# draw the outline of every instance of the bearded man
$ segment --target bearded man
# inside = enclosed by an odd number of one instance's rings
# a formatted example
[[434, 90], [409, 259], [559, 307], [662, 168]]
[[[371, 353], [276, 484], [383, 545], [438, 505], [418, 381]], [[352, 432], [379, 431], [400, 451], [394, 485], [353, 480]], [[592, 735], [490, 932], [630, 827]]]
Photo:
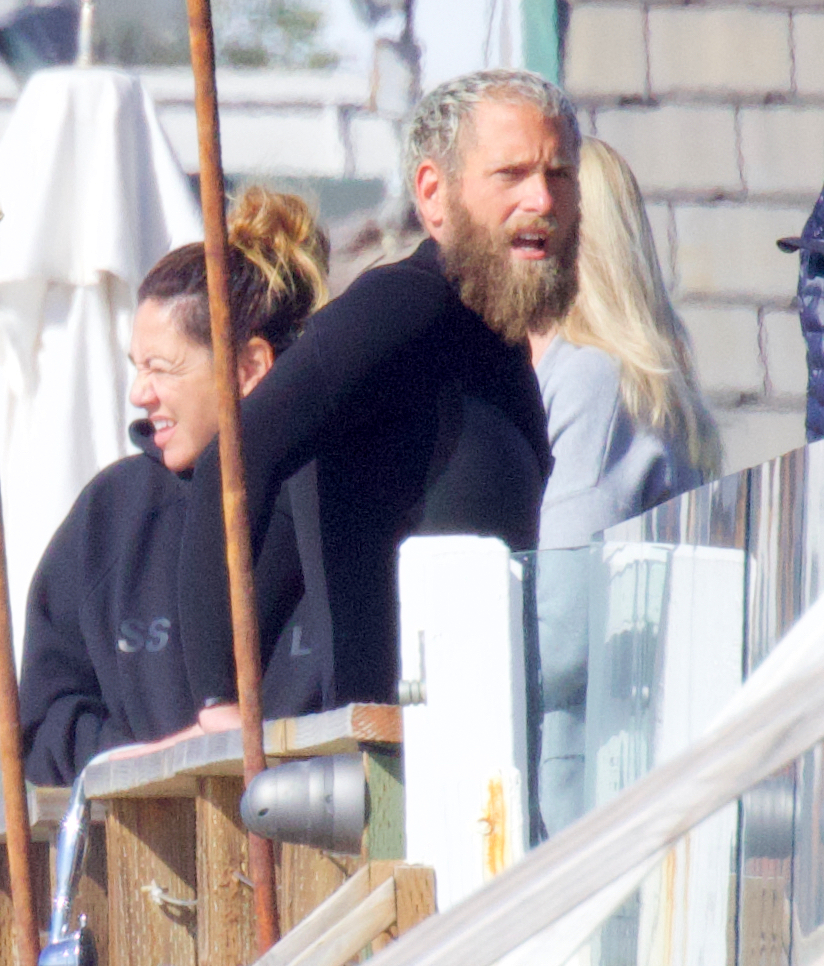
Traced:
[[[279, 487], [289, 486], [309, 605], [318, 626], [327, 628], [332, 661], [326, 708], [357, 701], [395, 701], [397, 692], [396, 554], [400, 541], [412, 534], [470, 533], [500, 537], [515, 551], [535, 548], [541, 496], [549, 468], [546, 420], [527, 350], [526, 331], [545, 328], [564, 310], [575, 290], [574, 257], [578, 218], [577, 161], [580, 139], [573, 107], [559, 90], [535, 74], [489, 70], [443, 84], [422, 101], [410, 126], [407, 169], [422, 221], [430, 236], [408, 260], [369, 271], [313, 318], [304, 334], [242, 405], [243, 448], [247, 474], [253, 553], [264, 546]], [[179, 575], [184, 646], [202, 701], [234, 700], [217, 456], [214, 443], [195, 467]], [[278, 587], [258, 586], [261, 598], [277, 596]]]
[[[459, 286], [461, 300], [510, 344], [524, 343], [530, 333], [544, 333], [566, 312], [576, 292], [576, 263], [579, 219], [577, 169], [581, 138], [568, 101], [554, 88], [541, 80], [539, 90], [545, 98], [532, 97], [529, 82], [496, 87], [479, 83], [475, 101], [465, 104], [454, 134], [448, 127], [446, 106], [469, 79], [459, 79], [437, 89], [422, 102], [410, 128], [407, 171], [425, 229], [440, 246], [446, 276]], [[485, 79], [505, 72], [475, 75]]]

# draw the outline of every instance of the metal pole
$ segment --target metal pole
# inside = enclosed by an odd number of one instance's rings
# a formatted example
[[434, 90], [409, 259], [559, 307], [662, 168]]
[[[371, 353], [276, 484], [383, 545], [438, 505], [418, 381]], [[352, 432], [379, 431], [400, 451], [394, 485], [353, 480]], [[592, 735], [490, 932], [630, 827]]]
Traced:
[[11, 890], [19, 961], [20, 966], [36, 966], [40, 950], [39, 932], [35, 911], [32, 870], [30, 829], [23, 763], [19, 702], [12, 639], [4, 535], [2, 519], [0, 515], [0, 762]]
[[[245, 784], [266, 767], [263, 753], [260, 655], [246, 499], [241, 453], [236, 354], [231, 336], [228, 290], [228, 266], [223, 173], [221, 166], [213, 35], [209, 0], [187, 0], [199, 145], [201, 195], [204, 223], [206, 265], [213, 348], [219, 399], [219, 447], [235, 657], [242, 732]], [[276, 902], [273, 849], [270, 841], [249, 835], [250, 873], [254, 886], [258, 951], [261, 955], [279, 939]]]

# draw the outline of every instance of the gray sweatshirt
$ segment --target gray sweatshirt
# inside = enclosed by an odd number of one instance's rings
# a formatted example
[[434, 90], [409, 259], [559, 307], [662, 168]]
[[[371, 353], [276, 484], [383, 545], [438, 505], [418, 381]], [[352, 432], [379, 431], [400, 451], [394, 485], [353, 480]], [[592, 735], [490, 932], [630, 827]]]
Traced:
[[551, 475], [542, 501], [539, 544], [540, 549], [585, 546], [594, 534], [702, 483], [700, 472], [690, 465], [685, 445], [665, 433], [635, 424], [624, 407], [620, 391], [620, 363], [603, 350], [590, 346], [575, 346], [557, 334], [535, 367], [545, 408], [552, 459]]

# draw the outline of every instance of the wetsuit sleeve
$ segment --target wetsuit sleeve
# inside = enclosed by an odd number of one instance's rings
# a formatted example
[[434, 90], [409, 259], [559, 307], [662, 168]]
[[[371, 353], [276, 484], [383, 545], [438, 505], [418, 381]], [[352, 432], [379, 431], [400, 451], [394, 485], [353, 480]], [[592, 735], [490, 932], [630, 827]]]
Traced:
[[257, 557], [255, 568], [255, 577], [258, 620], [261, 639], [261, 656], [262, 672], [265, 673], [280, 634], [303, 596], [304, 584], [301, 565], [296, 540], [288, 487], [283, 485], [280, 490], [273, 515]]
[[82, 575], [78, 573], [78, 554], [72, 538], [74, 520], [70, 516], [50, 544], [37, 570], [29, 594], [20, 693], [25, 769], [28, 779], [38, 784], [69, 785], [89, 759], [101, 751], [134, 740], [114, 726], [103, 700], [100, 687], [79, 626], [78, 613], [81, 597]]
[[[244, 400], [241, 409], [243, 449], [253, 554], [259, 554], [272, 518], [272, 504], [282, 482], [311, 460], [335, 433], [352, 433], [392, 404], [407, 353], [444, 319], [444, 281], [423, 269], [393, 266], [367, 274], [311, 320], [304, 335], [281, 357], [261, 384]], [[180, 573], [180, 610], [187, 667], [195, 701], [199, 704], [207, 697], [234, 697], [234, 683], [217, 447], [212, 442], [195, 467], [181, 550]], [[431, 348], [437, 360], [438, 345], [434, 342]]]

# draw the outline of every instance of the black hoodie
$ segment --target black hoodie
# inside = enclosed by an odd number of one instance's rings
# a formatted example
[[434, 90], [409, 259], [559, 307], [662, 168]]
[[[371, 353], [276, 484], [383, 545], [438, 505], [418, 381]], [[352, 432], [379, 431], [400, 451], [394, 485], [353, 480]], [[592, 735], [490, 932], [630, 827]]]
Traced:
[[[151, 426], [144, 419], [131, 426], [131, 437], [144, 453], [118, 461], [98, 474], [83, 491], [43, 555], [29, 593], [21, 685], [21, 706], [26, 774], [34, 783], [69, 784], [87, 761], [103, 749], [130, 742], [155, 740], [193, 724], [202, 702], [194, 699], [180, 632], [178, 593], [178, 558], [190, 481], [165, 469], [151, 438]], [[264, 711], [269, 718], [322, 709], [328, 684], [327, 653], [303, 628], [300, 609], [292, 616], [304, 590], [286, 486], [272, 515], [273, 528], [257, 560], [256, 578], [263, 574], [262, 585], [277, 589], [277, 593], [262, 595], [258, 606], [264, 674]], [[223, 649], [217, 659], [226, 661]]]

